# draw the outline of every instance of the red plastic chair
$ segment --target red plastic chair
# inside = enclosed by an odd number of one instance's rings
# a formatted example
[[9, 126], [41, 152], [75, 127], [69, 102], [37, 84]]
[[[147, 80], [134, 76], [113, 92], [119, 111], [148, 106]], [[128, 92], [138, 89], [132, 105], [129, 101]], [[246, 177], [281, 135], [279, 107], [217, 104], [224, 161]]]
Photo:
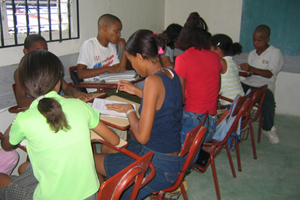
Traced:
[[[132, 192], [130, 198], [130, 200], [134, 200], [136, 197], [141, 186], [143, 179], [147, 179], [148, 178], [144, 178], [153, 156], [153, 152], [150, 152], [145, 155], [137, 160], [133, 163], [115, 175], [106, 181], [102, 184], [98, 193], [98, 197], [97, 200], [116, 200], [120, 199], [121, 196], [124, 190], [125, 190], [130, 186], [134, 184]], [[145, 181], [144, 184], [146, 184]]]
[[[249, 107], [249, 109], [246, 115], [243, 120], [241, 128], [242, 128], [240, 140], [236, 143], [237, 158], [238, 166], [238, 171], [242, 171], [241, 164], [241, 162], [239, 150], [239, 143], [247, 139], [249, 135], [250, 134], [252, 146], [253, 154], [254, 159], [257, 159], [257, 155], [256, 151], [254, 135], [252, 123], [258, 119], [258, 117], [260, 117], [259, 121], [258, 140], [260, 140], [260, 136], [262, 120], [261, 108], [266, 94], [267, 86], [268, 85], [264, 85], [264, 86], [254, 89], [248, 94], [248, 98], [251, 98], [251, 103]], [[255, 106], [257, 110], [254, 116], [252, 116], [252, 111]]]
[[265, 98], [268, 86], [266, 85], [263, 86], [254, 90], [256, 90], [256, 94], [255, 100], [253, 97], [252, 101], [254, 101], [254, 107], [258, 108], [257, 109], [256, 113], [253, 117], [251, 114], [249, 120], [248, 124], [251, 132], [252, 134], [253, 132], [252, 122], [256, 122], [259, 117], [259, 120], [258, 135], [257, 142], [260, 143], [261, 136], [262, 122], [262, 113], [261, 109]]
[[154, 193], [153, 194], [158, 196], [157, 200], [168, 199], [164, 197], [166, 192], [171, 192], [175, 190], [179, 187], [180, 187], [180, 191], [175, 195], [178, 197], [182, 194], [184, 199], [187, 200], [188, 198], [183, 184], [183, 180], [187, 173], [190, 169], [193, 161], [200, 147], [204, 140], [204, 138], [207, 128], [203, 126], [204, 123], [207, 117], [207, 112], [200, 124], [188, 133], [179, 155], [181, 157], [186, 157], [186, 159], [175, 183], [170, 187]]
[[219, 155], [222, 149], [225, 148], [227, 153], [228, 158], [232, 173], [235, 179], [236, 175], [233, 164], [229, 146], [228, 143], [228, 139], [231, 137], [232, 133], [236, 132], [238, 125], [239, 119], [240, 119], [246, 114], [249, 109], [249, 108], [251, 101], [247, 96], [239, 97], [236, 106], [231, 115], [236, 116], [236, 117], [230, 128], [227, 133], [225, 138], [222, 141], [212, 140], [208, 142], [203, 144], [202, 149], [203, 150], [209, 153], [209, 158], [206, 164], [203, 168], [198, 167], [197, 164], [193, 165], [192, 169], [200, 173], [204, 173], [207, 169], [210, 164], [211, 166], [212, 172], [214, 180], [215, 187], [217, 198], [219, 200], [221, 199], [217, 176], [215, 162], [214, 160], [217, 155]]
[[[101, 143], [109, 147], [126, 155], [136, 160], [140, 159], [142, 157], [130, 151], [125, 148], [127, 145], [126, 141], [122, 142], [125, 144], [121, 144], [121, 141], [119, 145], [115, 146], [110, 144], [101, 138], [102, 137], [97, 136], [97, 138], [92, 138], [92, 144], [95, 143]], [[150, 172], [142, 181], [140, 188], [144, 187], [148, 182], [154, 178], [155, 174], [155, 168], [153, 164], [151, 162], [149, 166]]]

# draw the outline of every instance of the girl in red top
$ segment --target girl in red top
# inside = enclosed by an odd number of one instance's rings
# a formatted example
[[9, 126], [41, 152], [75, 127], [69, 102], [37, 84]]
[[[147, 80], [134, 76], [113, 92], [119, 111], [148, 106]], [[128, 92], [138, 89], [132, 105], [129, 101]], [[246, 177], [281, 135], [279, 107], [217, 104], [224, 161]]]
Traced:
[[185, 53], [178, 56], [175, 63], [175, 70], [179, 77], [182, 85], [182, 89], [184, 97], [184, 106], [182, 122], [181, 141], [183, 143], [188, 132], [198, 125], [207, 111], [209, 114], [208, 120], [206, 122], [208, 129], [205, 140], [206, 141], [211, 139], [215, 131], [217, 118], [216, 114], [217, 102], [220, 84], [220, 76], [221, 66], [219, 56], [214, 52], [210, 51], [210, 46], [209, 39], [210, 35], [207, 31], [207, 26], [198, 13], [195, 12], [190, 14], [177, 40], [177, 47], [185, 51]]

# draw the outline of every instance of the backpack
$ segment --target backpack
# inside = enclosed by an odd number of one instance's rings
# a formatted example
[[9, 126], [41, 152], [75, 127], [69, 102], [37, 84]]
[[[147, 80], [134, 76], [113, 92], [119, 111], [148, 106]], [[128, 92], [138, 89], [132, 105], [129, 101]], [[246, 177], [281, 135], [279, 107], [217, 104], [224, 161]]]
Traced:
[[[224, 113], [220, 118], [221, 120], [218, 124], [216, 128], [216, 131], [212, 139], [214, 139], [218, 141], [222, 141], [226, 136], [228, 132], [231, 127], [237, 116], [238, 115], [232, 116], [232, 114], [236, 106], [238, 98], [241, 96], [239, 95], [237, 95], [235, 99], [231, 105]], [[237, 140], [240, 140], [241, 123], [241, 119], [239, 119], [238, 126], [236, 133], [232, 133], [231, 136], [237, 137]], [[231, 137], [229, 137], [228, 142], [228, 144], [232, 152], [235, 148], [235, 146], [231, 147]]]

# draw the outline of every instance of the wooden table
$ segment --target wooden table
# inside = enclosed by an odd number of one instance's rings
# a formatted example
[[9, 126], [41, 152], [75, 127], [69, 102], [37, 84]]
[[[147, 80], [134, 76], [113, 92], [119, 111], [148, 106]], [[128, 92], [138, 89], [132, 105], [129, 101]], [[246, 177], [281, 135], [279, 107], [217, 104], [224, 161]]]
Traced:
[[[130, 128], [130, 124], [129, 123], [128, 118], [117, 117], [101, 116], [100, 115], [100, 120], [107, 125], [108, 125], [121, 130], [126, 130]], [[136, 113], [139, 118], [138, 112], [137, 112], [139, 108], [140, 104], [137, 103], [121, 97], [113, 95], [105, 99], [110, 100], [117, 101], [134, 104], [136, 107]]]
[[[105, 93], [105, 89], [116, 89], [118, 86], [118, 81], [114, 82], [108, 82], [106, 83], [102, 81], [87, 81], [83, 82], [80, 82], [79, 85], [72, 84], [70, 85], [71, 87], [84, 88], [96, 88], [99, 93], [101, 89], [103, 93], [104, 91]], [[133, 81], [129, 81], [133, 84], [140, 82], [144, 80], [144, 78], [137, 78], [137, 79]]]
[[[25, 111], [29, 108], [27, 107], [23, 107], [21, 108], [17, 105], [11, 107], [7, 110], [11, 113], [17, 113]], [[106, 97], [106, 93], [89, 93], [92, 95], [96, 98], [102, 98]], [[84, 102], [91, 103], [93, 102], [93, 99], [89, 100]]]

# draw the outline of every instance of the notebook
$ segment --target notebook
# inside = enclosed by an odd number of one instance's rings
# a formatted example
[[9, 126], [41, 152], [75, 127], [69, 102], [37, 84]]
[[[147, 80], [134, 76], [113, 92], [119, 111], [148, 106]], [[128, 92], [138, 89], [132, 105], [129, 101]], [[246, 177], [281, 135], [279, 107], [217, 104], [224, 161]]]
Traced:
[[121, 80], [133, 81], [136, 80], [136, 72], [133, 70], [127, 70], [126, 72], [110, 73], [104, 73], [99, 75], [99, 80], [101, 81], [105, 81], [106, 83], [113, 82], [117, 82]]

